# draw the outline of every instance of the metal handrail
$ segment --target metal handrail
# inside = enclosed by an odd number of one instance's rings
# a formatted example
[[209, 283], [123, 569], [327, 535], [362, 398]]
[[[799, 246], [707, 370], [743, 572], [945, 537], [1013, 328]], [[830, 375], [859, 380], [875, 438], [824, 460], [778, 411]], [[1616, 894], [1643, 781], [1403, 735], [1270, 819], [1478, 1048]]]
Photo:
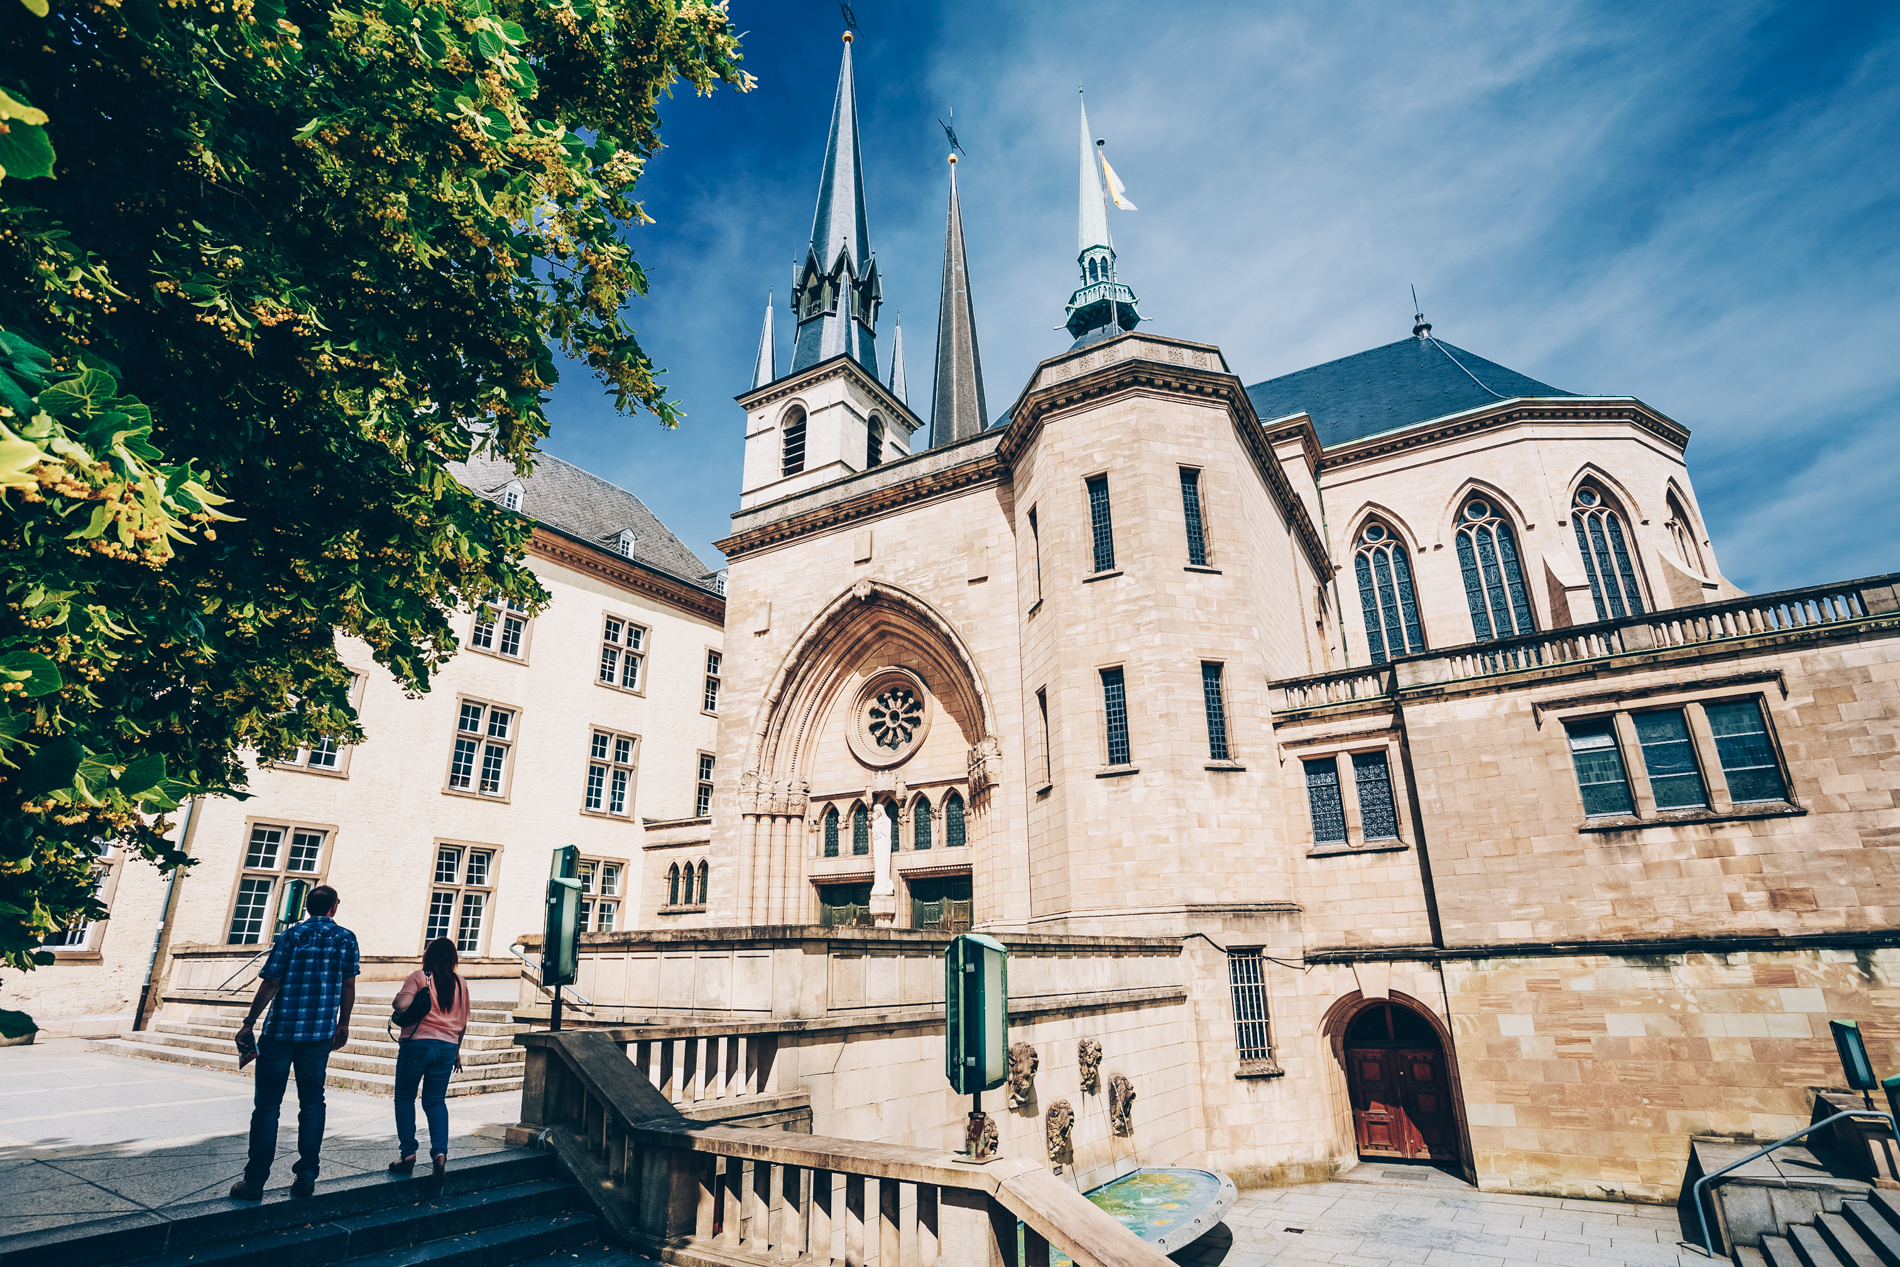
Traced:
[[1707, 1215], [1702, 1199], [1706, 1186], [1719, 1177], [1815, 1131], [1846, 1118], [1883, 1118], [1888, 1124], [1889, 1130], [1900, 1136], [1893, 1113], [1868, 1108], [1840, 1112], [1764, 1147], [1698, 1180], [1692, 1187], [1692, 1200], [1696, 1206], [1702, 1234], [1702, 1249], [1706, 1257], [1714, 1258], [1708, 1226]]
[[555, 994], [564, 989], [570, 992], [571, 997], [587, 1008], [592, 1009], [599, 1006], [572, 985], [549, 987], [540, 982], [540, 965], [527, 957], [522, 951], [522, 942], [516, 941], [509, 945], [509, 952], [535, 973], [534, 986], [539, 991]]
[[267, 956], [273, 947], [267, 946], [254, 954], [242, 964], [218, 986], [214, 988], [213, 992], [224, 992], [229, 983], [235, 979], [260, 958]]

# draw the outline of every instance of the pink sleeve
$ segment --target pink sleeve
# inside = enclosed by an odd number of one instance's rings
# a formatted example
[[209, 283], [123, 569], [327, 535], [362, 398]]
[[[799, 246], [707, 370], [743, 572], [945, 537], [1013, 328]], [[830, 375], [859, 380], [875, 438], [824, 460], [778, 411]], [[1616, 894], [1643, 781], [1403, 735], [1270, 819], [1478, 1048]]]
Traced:
[[393, 1009], [399, 1012], [411, 1002], [421, 987], [419, 979], [424, 975], [418, 971], [410, 975], [404, 982], [393, 1002]]

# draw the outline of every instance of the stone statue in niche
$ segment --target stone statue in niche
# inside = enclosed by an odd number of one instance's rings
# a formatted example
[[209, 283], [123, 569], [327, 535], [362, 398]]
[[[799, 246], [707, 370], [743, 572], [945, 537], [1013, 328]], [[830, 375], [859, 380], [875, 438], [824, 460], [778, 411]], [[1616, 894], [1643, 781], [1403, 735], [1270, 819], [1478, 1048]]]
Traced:
[[1027, 1042], [1018, 1042], [1011, 1045], [1008, 1051], [1009, 1067], [1007, 1089], [1007, 1102], [1009, 1108], [1013, 1109], [1033, 1098], [1032, 1082], [1039, 1067], [1039, 1056], [1034, 1046]]
[[1125, 1075], [1117, 1074], [1111, 1077], [1109, 1084], [1109, 1106], [1111, 1126], [1116, 1135], [1127, 1136], [1132, 1134], [1132, 1106], [1137, 1094], [1130, 1081]]
[[1051, 1160], [1058, 1162], [1069, 1154], [1070, 1139], [1074, 1121], [1074, 1112], [1068, 1100], [1060, 1099], [1051, 1104], [1045, 1114], [1045, 1132], [1047, 1152]]
[[1078, 1043], [1078, 1063], [1080, 1074], [1080, 1089], [1086, 1093], [1097, 1093], [1100, 1087], [1099, 1072], [1102, 1056], [1101, 1045], [1095, 1039], [1083, 1038]]

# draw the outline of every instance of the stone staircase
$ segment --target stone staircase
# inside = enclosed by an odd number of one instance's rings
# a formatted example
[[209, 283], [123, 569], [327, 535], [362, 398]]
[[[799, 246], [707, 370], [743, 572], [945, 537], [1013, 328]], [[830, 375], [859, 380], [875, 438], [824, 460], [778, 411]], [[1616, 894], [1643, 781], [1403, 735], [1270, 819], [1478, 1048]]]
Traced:
[[[149, 1028], [93, 1044], [91, 1049], [126, 1056], [238, 1072], [235, 1038], [243, 1013], [233, 1006], [217, 1014], [180, 1021], [159, 1021]], [[470, 1023], [462, 1045], [463, 1070], [452, 1075], [447, 1095], [461, 1096], [520, 1090], [526, 1053], [512, 1043], [512, 1035], [530, 1028], [513, 1020], [513, 1003], [478, 999], [471, 1003]], [[393, 997], [359, 997], [353, 1010], [349, 1044], [329, 1057], [327, 1085], [336, 1089], [392, 1096], [398, 1049], [384, 1023], [390, 1014]], [[248, 1077], [255, 1065], [243, 1070]]]
[[1807, 1224], [1788, 1225], [1785, 1235], [1762, 1235], [1759, 1248], [1737, 1246], [1734, 1261], [1740, 1267], [1900, 1267], [1900, 1200], [1889, 1190], [1873, 1189], [1864, 1200], [1843, 1200], [1837, 1212], [1822, 1212]]
[[298, 1199], [279, 1188], [256, 1205], [219, 1198], [0, 1237], [0, 1262], [10, 1267], [105, 1267], [126, 1263], [157, 1267], [500, 1267], [559, 1254], [566, 1267], [597, 1263], [631, 1267], [658, 1267], [602, 1242], [605, 1229], [574, 1184], [560, 1174], [553, 1155], [517, 1148], [452, 1161], [444, 1179], [398, 1177], [377, 1173], [322, 1180], [314, 1197]]

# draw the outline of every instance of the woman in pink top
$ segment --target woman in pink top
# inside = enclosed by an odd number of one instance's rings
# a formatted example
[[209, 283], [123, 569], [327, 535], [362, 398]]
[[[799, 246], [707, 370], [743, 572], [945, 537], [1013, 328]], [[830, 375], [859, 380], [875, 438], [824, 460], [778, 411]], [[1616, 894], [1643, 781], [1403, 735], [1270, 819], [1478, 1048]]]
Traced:
[[415, 1127], [415, 1099], [419, 1088], [429, 1129], [434, 1176], [440, 1177], [446, 1169], [448, 1134], [446, 1091], [452, 1071], [461, 1068], [459, 1047], [471, 1013], [466, 985], [455, 971], [459, 959], [454, 943], [446, 937], [433, 940], [425, 950], [422, 969], [408, 976], [393, 1003], [398, 1014], [425, 990], [433, 997], [429, 1011], [420, 1022], [402, 1030], [395, 1079], [395, 1113], [401, 1157], [388, 1168], [403, 1175], [412, 1172], [418, 1148]]

